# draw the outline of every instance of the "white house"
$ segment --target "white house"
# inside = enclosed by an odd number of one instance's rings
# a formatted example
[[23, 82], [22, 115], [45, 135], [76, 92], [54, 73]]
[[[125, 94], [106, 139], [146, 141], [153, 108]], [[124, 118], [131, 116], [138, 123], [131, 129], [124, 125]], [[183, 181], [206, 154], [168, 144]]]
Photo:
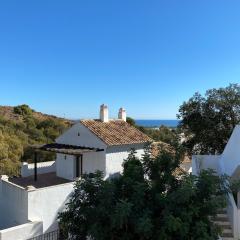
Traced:
[[48, 144], [41, 146], [36, 146], [36, 150], [52, 151], [56, 153], [56, 161], [52, 162], [45, 162], [37, 163], [37, 156], [35, 156], [35, 164], [31, 164], [23, 163], [21, 171], [21, 177], [15, 178], [10, 178], [7, 176], [1, 176], [0, 183], [0, 240], [24, 240], [47, 233], [52, 234], [58, 229], [57, 218], [58, 212], [63, 209], [73, 189], [74, 181], [80, 177], [84, 173], [94, 172], [97, 170], [102, 170], [106, 178], [115, 175], [122, 171], [122, 166], [123, 160], [127, 158], [129, 152], [133, 147], [139, 157], [143, 154], [144, 145], [152, 140], [140, 131], [126, 122], [126, 111], [121, 107], [118, 114], [118, 119], [113, 120], [109, 119], [107, 105], [102, 105], [100, 109], [100, 118], [96, 120], [82, 120], [78, 122], [56, 139], [55, 144]]
[[[192, 158], [192, 173], [197, 176], [201, 170], [206, 169], [212, 169], [220, 176], [226, 174], [231, 177], [236, 179], [240, 179], [240, 125], [235, 127], [235, 128], [222, 154], [220, 155], [194, 155]], [[220, 225], [222, 225], [225, 232], [225, 238], [222, 239], [240, 239], [240, 204], [238, 207], [231, 193], [229, 193], [227, 197], [227, 208], [225, 214], [223, 211], [220, 217]]]

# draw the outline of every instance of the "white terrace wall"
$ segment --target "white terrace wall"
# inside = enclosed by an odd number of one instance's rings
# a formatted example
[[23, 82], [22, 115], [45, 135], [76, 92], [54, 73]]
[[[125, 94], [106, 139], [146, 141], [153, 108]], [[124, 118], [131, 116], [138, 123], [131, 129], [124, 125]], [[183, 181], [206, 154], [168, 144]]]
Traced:
[[[46, 162], [41, 162], [37, 163], [37, 173], [40, 174], [48, 173], [52, 172], [56, 172], [56, 165], [55, 161], [50, 161]], [[26, 163], [28, 162], [23, 162], [22, 164], [21, 171], [21, 175], [22, 177], [26, 177], [34, 175], [34, 163], [30, 164]]]
[[122, 165], [124, 160], [127, 159], [128, 156], [131, 149], [134, 148], [136, 151], [136, 156], [140, 158], [141, 158], [144, 153], [144, 144], [135, 144], [131, 145], [125, 145], [108, 147], [106, 151], [106, 177], [119, 173], [121, 173], [123, 169]]
[[28, 191], [28, 217], [31, 221], [35, 221], [35, 220], [43, 222], [43, 233], [44, 233], [56, 230], [58, 228], [57, 219], [58, 213], [64, 209], [66, 204], [69, 199], [71, 192], [72, 194], [74, 183], [72, 182], [70, 183], [62, 184], [44, 188]]
[[16, 226], [16, 227], [9, 228], [2, 230], [0, 230], [0, 240], [24, 240], [37, 236], [41, 235], [43, 232], [43, 227], [42, 222], [31, 222], [24, 224]]
[[[14, 184], [5, 180], [0, 180], [0, 197], [1, 195], [0, 204], [0, 240], [8, 240], [27, 239], [19, 235], [24, 232], [29, 233], [29, 237], [38, 235], [58, 229], [57, 219], [58, 213], [62, 211], [65, 207], [65, 205], [69, 199], [70, 195], [73, 191], [74, 182], [37, 189], [32, 188], [28, 190]], [[42, 225], [29, 225], [30, 222], [42, 222]], [[13, 238], [8, 236], [19, 236]]]
[[27, 209], [27, 202], [28, 204], [27, 195], [27, 191], [23, 188], [16, 185], [10, 182], [6, 179], [2, 179], [1, 181], [0, 179], [1, 185], [1, 193], [0, 191], [1, 196], [0, 203], [1, 208], [0, 221], [0, 229], [2, 229], [11, 227], [16, 226], [20, 224], [24, 224], [28, 222]]

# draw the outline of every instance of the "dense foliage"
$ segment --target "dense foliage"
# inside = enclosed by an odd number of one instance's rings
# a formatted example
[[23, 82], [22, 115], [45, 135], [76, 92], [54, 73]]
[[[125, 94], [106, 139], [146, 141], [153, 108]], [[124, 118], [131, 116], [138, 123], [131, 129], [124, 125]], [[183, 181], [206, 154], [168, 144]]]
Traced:
[[176, 128], [171, 128], [163, 125], [158, 128], [146, 128], [140, 127], [141, 132], [142, 131], [154, 140], [154, 141], [167, 143], [173, 146], [174, 146], [178, 145], [180, 141], [179, 136], [180, 138], [180, 133], [178, 129]]
[[[32, 151], [26, 147], [32, 144], [51, 142], [54, 141], [56, 137], [66, 129], [69, 125], [69, 123], [57, 118], [46, 116], [41, 118], [34, 115], [34, 111], [26, 105], [22, 105], [14, 108], [13, 111], [17, 118], [13, 119], [7, 118], [0, 115], [0, 174], [14, 175], [18, 175], [18, 170], [21, 160], [29, 160], [32, 156]], [[47, 160], [51, 160], [53, 156], [52, 154], [44, 154], [45, 161]]]
[[128, 123], [133, 126], [136, 126], [136, 123], [134, 119], [130, 117], [127, 117], [126, 119], [127, 123]]
[[184, 132], [186, 137], [185, 145], [191, 153], [210, 154], [221, 153], [223, 150], [234, 128], [240, 121], [240, 86], [236, 84], [230, 84], [228, 87], [208, 90], [204, 96], [198, 93], [197, 93], [186, 102], [183, 103], [180, 108], [178, 117], [182, 119], [180, 126]]
[[103, 176], [101, 172], [97, 172], [93, 174], [84, 175], [83, 179], [77, 182], [72, 196], [66, 210], [59, 215], [60, 227], [63, 234], [73, 240], [85, 240], [87, 236], [94, 240], [125, 240], [133, 240], [137, 239], [144, 240], [157, 240], [161, 239], [170, 240], [207, 240], [218, 239], [218, 229], [211, 221], [209, 217], [214, 216], [219, 208], [224, 207], [225, 203], [224, 195], [226, 191], [223, 179], [216, 176], [210, 171], [202, 171], [199, 177], [188, 175], [177, 176], [175, 173], [181, 157], [180, 150], [175, 155], [161, 150], [159, 155], [154, 159], [150, 157], [149, 150], [146, 148], [146, 152], [142, 159], [138, 159], [132, 151], [123, 165], [124, 169], [123, 173], [117, 177], [106, 180], [103, 180]]

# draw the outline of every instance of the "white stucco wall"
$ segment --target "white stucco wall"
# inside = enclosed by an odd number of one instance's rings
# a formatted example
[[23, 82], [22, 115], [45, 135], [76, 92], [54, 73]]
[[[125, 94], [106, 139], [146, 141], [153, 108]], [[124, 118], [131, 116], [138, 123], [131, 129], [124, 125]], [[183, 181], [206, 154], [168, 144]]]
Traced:
[[[106, 148], [106, 144], [93, 134], [90, 130], [80, 123], [77, 123], [74, 125], [59, 137], [56, 140], [57, 143], [67, 144], [72, 145], [76, 145], [81, 146], [99, 148], [104, 149]], [[80, 134], [80, 136], [77, 135]]]
[[44, 233], [56, 230], [58, 228], [57, 219], [58, 213], [64, 209], [69, 197], [73, 190], [74, 183], [73, 182], [50, 187], [38, 189], [32, 191], [28, 191], [28, 216], [29, 220], [34, 221], [43, 221], [43, 233]]
[[[75, 178], [75, 158], [73, 155], [57, 154], [56, 157], [56, 175], [63, 178], [70, 180], [74, 180]], [[65, 158], [66, 155], [66, 160]]]
[[83, 166], [82, 167], [83, 173], [89, 173], [94, 172], [97, 170], [99, 170], [105, 173], [106, 167], [106, 155], [105, 151], [101, 151], [103, 152], [94, 152], [84, 153], [83, 155], [82, 162]]
[[122, 165], [124, 160], [128, 158], [129, 152], [133, 147], [136, 151], [136, 156], [140, 158], [141, 158], [142, 154], [144, 154], [144, 144], [136, 144], [132, 145], [125, 145], [108, 147], [106, 151], [106, 177], [108, 177], [112, 175], [117, 173], [121, 173], [123, 169]]
[[2, 230], [0, 230], [0, 240], [24, 240], [37, 236], [41, 235], [43, 232], [43, 226], [42, 222], [31, 222], [24, 224], [14, 227]]
[[201, 169], [202, 170], [212, 169], [217, 173], [221, 172], [220, 171], [219, 167], [221, 155], [193, 155], [192, 158], [192, 174], [194, 175], [198, 175]]
[[[29, 233], [28, 238], [34, 236], [39, 235], [43, 233], [54, 231], [58, 228], [57, 219], [58, 213], [64, 209], [66, 205], [65, 205], [69, 199], [70, 195], [73, 191], [74, 182], [43, 188], [37, 189], [27, 190], [9, 182], [4, 180], [5, 181], [1, 181], [2, 188], [1, 197], [0, 228], [0, 236], [2, 236], [0, 240], [27, 239], [27, 238], [22, 237], [24, 232]], [[31, 224], [29, 225], [30, 222], [42, 222], [41, 226], [37, 224], [34, 228]], [[12, 238], [9, 236], [19, 236], [16, 238]]]
[[230, 176], [232, 175], [237, 167], [240, 166], [240, 125], [236, 126], [225, 148], [221, 158], [222, 165], [224, 173]]
[[[52, 172], [56, 172], [56, 166], [55, 161], [49, 161], [45, 162], [41, 162], [37, 163], [37, 172], [38, 174], [42, 174]], [[34, 175], [34, 163], [28, 164], [27, 162], [23, 162], [21, 168], [21, 175], [22, 177], [26, 177]]]
[[1, 197], [0, 202], [1, 207], [0, 208], [1, 209], [0, 216], [0, 229], [3, 229], [19, 225], [19, 224], [23, 224], [28, 222], [27, 209], [27, 193], [24, 188], [22, 188], [6, 180], [0, 180], [1, 184], [0, 193]]

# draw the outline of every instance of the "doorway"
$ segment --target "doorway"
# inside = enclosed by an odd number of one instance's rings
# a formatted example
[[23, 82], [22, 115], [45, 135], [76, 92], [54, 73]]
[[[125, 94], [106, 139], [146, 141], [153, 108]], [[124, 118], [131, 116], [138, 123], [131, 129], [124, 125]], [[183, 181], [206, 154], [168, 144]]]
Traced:
[[76, 175], [75, 173], [76, 177], [77, 178], [82, 176], [82, 155], [77, 155], [76, 158]]

